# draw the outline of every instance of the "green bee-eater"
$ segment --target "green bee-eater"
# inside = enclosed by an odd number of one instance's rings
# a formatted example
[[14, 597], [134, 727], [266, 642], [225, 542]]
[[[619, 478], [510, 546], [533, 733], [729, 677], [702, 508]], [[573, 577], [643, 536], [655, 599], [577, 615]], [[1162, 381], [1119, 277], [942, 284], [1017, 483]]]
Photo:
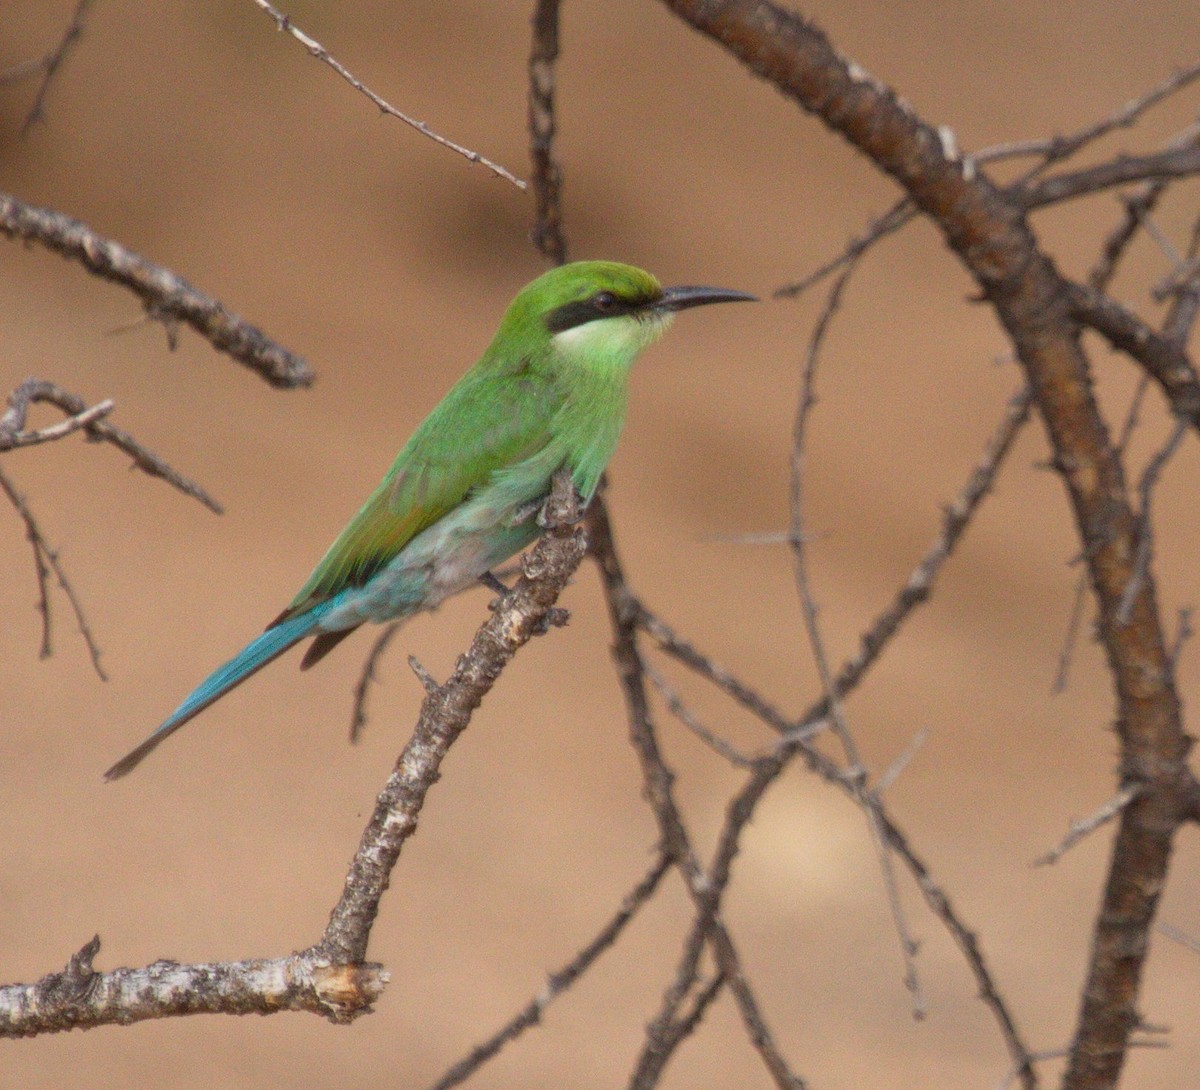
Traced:
[[755, 298], [742, 292], [708, 287], [663, 288], [651, 274], [620, 263], [588, 261], [558, 267], [528, 284], [510, 305], [490, 346], [416, 430], [376, 489], [338, 537], [294, 599], [265, 632], [207, 678], [150, 737], [106, 772], [108, 780], [125, 775], [172, 732], [297, 642], [314, 635], [300, 668], [312, 666], [363, 622], [385, 622], [415, 614], [482, 580], [492, 585], [491, 570], [531, 543], [539, 535], [538, 510], [559, 467], [568, 467], [583, 503], [589, 501], [615, 448], [624, 421], [629, 371], [638, 353], [661, 335], [677, 310], [706, 304]]

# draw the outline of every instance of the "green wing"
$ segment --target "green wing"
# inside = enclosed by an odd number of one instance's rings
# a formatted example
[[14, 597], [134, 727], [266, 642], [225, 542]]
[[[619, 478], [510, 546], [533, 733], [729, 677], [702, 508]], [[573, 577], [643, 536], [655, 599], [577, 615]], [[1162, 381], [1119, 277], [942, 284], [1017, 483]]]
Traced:
[[472, 490], [484, 485], [495, 471], [519, 463], [544, 448], [550, 440], [549, 423], [554, 414], [554, 390], [544, 378], [526, 371], [516, 374], [484, 374], [469, 371], [417, 429], [375, 491], [335, 541], [293, 601], [274, 624], [302, 612], [352, 586], [360, 586], [395, 557], [417, 535], [457, 507]]

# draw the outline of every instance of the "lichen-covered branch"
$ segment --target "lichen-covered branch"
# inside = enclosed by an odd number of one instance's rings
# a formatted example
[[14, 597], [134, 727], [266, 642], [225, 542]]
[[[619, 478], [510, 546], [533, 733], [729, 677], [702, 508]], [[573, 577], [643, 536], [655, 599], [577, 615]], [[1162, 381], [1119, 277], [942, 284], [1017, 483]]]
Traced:
[[163, 959], [143, 968], [122, 968], [98, 973], [92, 966], [101, 944], [98, 935], [71, 957], [63, 971], [47, 975], [34, 983], [0, 986], [0, 1037], [13, 1038], [114, 1024], [126, 1025], [151, 1019], [204, 1013], [267, 1014], [283, 1011], [309, 1011], [343, 1024], [370, 1010], [389, 978], [379, 964], [333, 964], [311, 951], [275, 958], [222, 963], [183, 964]]

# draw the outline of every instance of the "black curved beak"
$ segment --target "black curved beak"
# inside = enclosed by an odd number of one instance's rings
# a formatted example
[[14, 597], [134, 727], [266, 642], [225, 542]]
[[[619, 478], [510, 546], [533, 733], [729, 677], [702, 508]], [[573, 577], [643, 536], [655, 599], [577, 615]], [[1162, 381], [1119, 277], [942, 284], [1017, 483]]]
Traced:
[[662, 297], [651, 305], [653, 309], [671, 312], [714, 303], [744, 301], [758, 301], [757, 297], [750, 294], [730, 289], [701, 286], [678, 286], [664, 289]]

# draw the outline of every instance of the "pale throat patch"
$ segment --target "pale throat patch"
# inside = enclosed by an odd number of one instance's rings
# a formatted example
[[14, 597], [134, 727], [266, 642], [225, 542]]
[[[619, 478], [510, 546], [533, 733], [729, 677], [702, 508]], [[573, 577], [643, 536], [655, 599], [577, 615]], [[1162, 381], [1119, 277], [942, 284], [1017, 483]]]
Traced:
[[660, 313], [648, 318], [640, 318], [630, 315], [598, 319], [575, 326], [553, 335], [551, 342], [559, 352], [571, 355], [582, 353], [635, 355], [660, 337], [672, 322], [674, 315], [670, 313]]

